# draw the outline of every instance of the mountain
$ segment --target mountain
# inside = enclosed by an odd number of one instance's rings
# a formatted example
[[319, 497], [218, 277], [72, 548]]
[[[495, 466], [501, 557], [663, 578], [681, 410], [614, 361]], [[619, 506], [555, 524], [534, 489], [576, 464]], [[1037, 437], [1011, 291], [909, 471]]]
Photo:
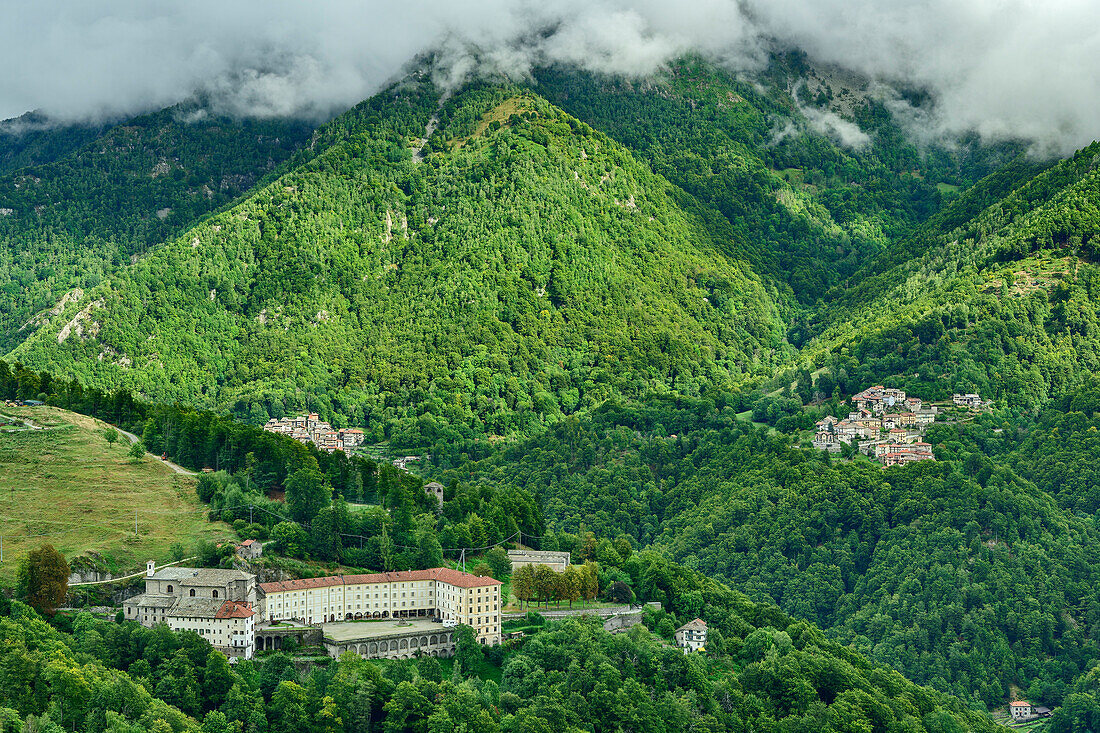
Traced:
[[[623, 81], [558, 68], [540, 69], [527, 84], [477, 82], [446, 93], [417, 72], [310, 134], [273, 135], [279, 124], [193, 120], [188, 110], [170, 110], [109, 130], [70, 154], [64, 140], [11, 153], [37, 165], [11, 172], [1, 225], [6, 358], [89, 384], [183, 405], [151, 413], [151, 446], [200, 435], [213, 418], [185, 407], [216, 408], [253, 423], [309, 409], [338, 425], [359, 425], [393, 449], [431, 453], [429, 471], [476, 486], [537, 498], [550, 527], [543, 548], [596, 545], [600, 563], [624, 567], [612, 539], [647, 548], [744, 591], [771, 620], [770, 603], [823, 628], [832, 656], [860, 653], [980, 709], [1021, 695], [1055, 706], [1074, 698], [1086, 717], [1093, 704], [1088, 672], [1100, 657], [1100, 535], [1091, 515], [1100, 503], [1094, 488], [1097, 346], [1098, 145], [1062, 161], [1033, 161], [1018, 144], [917, 146], [860, 82], [809, 66], [794, 54], [747, 80], [687, 58], [649, 79]], [[806, 431], [824, 414], [847, 414], [844, 397], [875, 382], [900, 387], [929, 400], [976, 390], [996, 408], [967, 422], [930, 428], [936, 463], [889, 469], [807, 450]], [[727, 706], [764, 727], [796, 714], [806, 729], [829, 729], [818, 704], [836, 704], [814, 684], [782, 687], [814, 664], [806, 655], [781, 663], [786, 642], [767, 628], [754, 620], [729, 660], [740, 687]], [[622, 571], [631, 585], [691, 616], [707, 610], [698, 587], [662, 597], [645, 576]], [[920, 706], [895, 727], [947, 729]], [[772, 636], [762, 657], [744, 651], [755, 630]], [[239, 449], [232, 458], [247, 487], [257, 478]], [[234, 183], [214, 198], [198, 193], [219, 175]], [[870, 672], [868, 692], [903, 689]], [[52, 394], [39, 375], [20, 394]], [[325, 560], [339, 557], [339, 532], [333, 529]], [[203, 460], [224, 458], [208, 433]], [[266, 484], [279, 487], [284, 476], [261, 467]], [[563, 712], [546, 726], [563, 730], [573, 719]], [[885, 709], [848, 697], [849, 710]], [[638, 643], [637, 658], [660, 653]]]
[[59, 303], [72, 301], [169, 236], [174, 235], [235, 198], [301, 148], [311, 134], [311, 125], [287, 120], [254, 121], [214, 118], [195, 106], [181, 106], [109, 126], [41, 128], [25, 116], [0, 127], [0, 168], [0, 319], [0, 348], [8, 350], [33, 332]]
[[0, 121], [0, 175], [18, 169], [51, 163], [69, 155], [101, 135], [110, 127], [110, 123], [59, 123], [40, 113], [29, 112], [19, 117]]
[[948, 146], [916, 146], [869, 91], [869, 81], [812, 66], [802, 54], [778, 56], [759, 78], [739, 77], [691, 57], [673, 64], [665, 72], [641, 81], [628, 81], [562, 68], [540, 70], [536, 89], [557, 105], [623, 143], [660, 173], [710, 211], [710, 226], [729, 238], [731, 249], [800, 303], [810, 305], [858, 271], [870, 259], [889, 251], [892, 243], [940, 211], [946, 201], [1018, 156], [1019, 144], [980, 145], [975, 139], [961, 139]]
[[696, 205], [680, 206], [683, 194], [614, 141], [520, 87], [476, 87], [444, 100], [426, 83], [382, 94], [333, 124], [347, 136], [241, 201], [147, 254], [99, 286], [58, 305], [40, 330], [12, 353], [29, 365], [166, 399], [226, 404], [255, 420], [317, 404], [355, 423], [386, 427], [406, 445], [429, 445], [441, 436], [441, 423], [481, 434], [506, 434], [596, 404], [610, 396], [671, 390], [697, 394], [709, 384], [734, 385], [783, 358], [782, 325], [774, 295], [746, 263], [727, 254]]
[[[254, 422], [308, 407], [342, 424], [367, 425], [375, 436], [412, 449], [461, 436], [525, 435], [614, 395], [629, 398], [653, 392], [695, 394], [765, 380], [795, 356], [786, 335], [805, 341], [817, 300], [853, 276], [866, 259], [889, 252], [893, 241], [938, 213], [946, 200], [1009, 154], [1009, 147], [918, 151], [856, 83], [836, 95], [870, 132], [847, 147], [835, 132], [842, 118], [801, 101], [794, 75], [811, 73], [798, 58], [777, 60], [762, 83], [753, 84], [689, 58], [647, 82], [627, 83], [560, 69], [542, 69], [529, 87], [478, 83], [445, 98], [420, 73], [329, 123], [273, 177], [228, 210], [173, 237], [168, 223], [194, 223], [197, 212], [167, 213], [165, 227], [148, 230], [145, 244], [130, 246], [133, 263], [91, 264], [66, 280], [47, 267], [21, 271], [31, 293], [18, 297], [19, 330], [10, 337], [13, 358], [103, 387], [122, 386], [150, 396], [225, 408]], [[37, 258], [50, 247], [34, 243]]]
[[[970, 445], [995, 441], [1018, 431], [1028, 447], [1038, 440], [1052, 447], [1031, 453], [1032, 475], [1050, 471], [1055, 442], [1043, 439], [1052, 429], [1036, 430], [990, 417], [988, 423], [938, 427], [928, 433], [939, 461], [886, 470], [867, 461], [834, 461], [824, 452], [798, 447], [798, 436], [751, 424], [736, 401], [678, 399], [605, 406], [587, 416], [567, 419], [542, 435], [506, 448], [462, 444], [433, 458], [443, 475], [478, 485], [524, 489], [540, 496], [550, 534], [542, 546], [582, 544], [586, 531], [605, 537], [621, 533], [699, 571], [721, 579], [758, 601], [775, 602], [788, 613], [821, 624], [827, 635], [903, 672], [908, 678], [995, 708], [1015, 690], [1051, 705], [1060, 704], [1067, 685], [1100, 659], [1100, 563], [1100, 534], [1092, 517], [1065, 510], [1044, 488], [1013, 472], [991, 447], [988, 453]], [[1059, 456], [1091, 436], [1086, 422], [1068, 446], [1057, 446]], [[964, 442], [951, 434], [956, 429], [974, 437]]]
[[801, 348], [806, 360], [834, 376], [842, 373], [851, 384], [867, 384], [889, 379], [911, 390], [937, 399], [956, 391], [978, 391], [1008, 405], [1036, 408], [1079, 384], [1100, 366], [1097, 336], [1096, 284], [1100, 276], [1095, 248], [1100, 240], [1100, 172], [1100, 145], [1093, 144], [1066, 160], [1045, 167], [1023, 162], [1008, 167], [961, 197], [926, 226], [893, 247], [890, 253], [867, 267], [842, 288], [834, 289], [806, 327], [813, 336]]

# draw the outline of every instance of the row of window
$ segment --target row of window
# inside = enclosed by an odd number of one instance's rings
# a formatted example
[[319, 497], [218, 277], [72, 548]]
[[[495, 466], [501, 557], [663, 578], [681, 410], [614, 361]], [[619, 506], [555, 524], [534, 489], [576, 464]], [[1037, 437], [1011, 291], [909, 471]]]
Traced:
[[[219, 598], [219, 591], [213, 588], [211, 597], [215, 599]], [[173, 585], [169, 584], [166, 589], [167, 594], [173, 594], [174, 589]], [[196, 589], [193, 588], [189, 590], [189, 597], [196, 597]]]

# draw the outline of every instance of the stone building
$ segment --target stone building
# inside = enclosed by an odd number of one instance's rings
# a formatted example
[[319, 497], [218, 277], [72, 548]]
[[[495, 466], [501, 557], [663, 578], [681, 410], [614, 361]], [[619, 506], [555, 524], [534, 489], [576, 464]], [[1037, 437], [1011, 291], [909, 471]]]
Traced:
[[444, 500], [443, 495], [444, 489], [443, 485], [437, 482], [431, 482], [424, 485], [423, 489], [428, 495], [433, 497], [436, 499], [438, 507], [442, 507]]
[[523, 550], [510, 550], [507, 554], [511, 564], [513, 572], [524, 565], [536, 565], [541, 564], [546, 565], [556, 572], [562, 572], [570, 563], [572, 553], [561, 551], [538, 551], [525, 549]]
[[246, 539], [237, 546], [236, 554], [243, 559], [257, 559], [261, 557], [263, 546], [260, 541], [253, 539]]
[[149, 560], [145, 580], [146, 592], [126, 600], [123, 605], [125, 618], [149, 627], [165, 622], [172, 630], [192, 630], [206, 638], [215, 648], [229, 656], [251, 658], [254, 648], [254, 625], [258, 596], [255, 576], [236, 570], [170, 567], [156, 571], [154, 562]]

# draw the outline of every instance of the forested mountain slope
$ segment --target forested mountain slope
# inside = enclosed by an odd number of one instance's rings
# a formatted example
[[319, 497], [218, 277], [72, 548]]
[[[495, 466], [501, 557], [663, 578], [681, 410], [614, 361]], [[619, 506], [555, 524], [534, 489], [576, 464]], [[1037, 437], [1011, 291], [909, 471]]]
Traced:
[[176, 107], [133, 119], [105, 130], [96, 126], [36, 130], [27, 118], [9, 122], [0, 132], [0, 167], [0, 348], [8, 349], [33, 332], [43, 319], [33, 320], [39, 312], [54, 307], [73, 289], [89, 290], [135, 258], [240, 195], [306, 143], [312, 126], [292, 120], [249, 121], [208, 117], [200, 107]]
[[867, 384], [891, 378], [900, 386], [935, 399], [954, 391], [975, 391], [1009, 405], [1038, 407], [1100, 368], [1096, 305], [1100, 274], [1096, 264], [1100, 230], [1100, 144], [1095, 144], [1034, 176], [1034, 166], [1015, 166], [996, 176], [988, 186], [978, 186], [913, 237], [898, 244], [894, 254], [854, 279], [849, 289], [836, 288], [810, 328], [818, 337], [802, 349], [807, 360], [854, 383]]
[[40, 113], [29, 112], [16, 118], [0, 121], [0, 175], [16, 169], [46, 164], [56, 161], [72, 153], [104, 133], [111, 125], [105, 122], [64, 124], [55, 122]]
[[[883, 108], [858, 87], [836, 91], [846, 116], [861, 128], [831, 112], [823, 90], [820, 100], [808, 100], [807, 80], [817, 78], [803, 56], [792, 54], [774, 58], [769, 68], [755, 78], [738, 78], [700, 60], [687, 59], [646, 80], [627, 81], [555, 67], [538, 72], [536, 89], [553, 102], [624, 144], [712, 212], [709, 225], [728, 236], [730, 249], [749, 261], [760, 274], [786, 286], [797, 300], [809, 305], [941, 208], [945, 199], [996, 169], [1019, 152], [1017, 144], [979, 145], [975, 140], [961, 140], [949, 147], [919, 147], [911, 142]], [[849, 125], [851, 140], [844, 141], [830, 131], [829, 125]]]
[[[1060, 704], [1065, 688], [1100, 655], [1100, 530], [1092, 518], [1065, 511], [1050, 495], [1002, 465], [939, 432], [933, 438], [941, 461], [885, 470], [866, 461], [840, 462], [819, 451], [791, 448], [792, 436], [767, 432], [737, 418], [736, 402], [656, 400], [632, 405], [607, 405], [586, 418], [570, 418], [539, 437], [498, 451], [466, 445], [434, 458], [439, 464], [458, 463], [449, 475], [495, 486], [515, 486], [539, 493], [550, 530], [628, 535], [641, 545], [652, 544], [689, 566], [723, 579], [757, 599], [770, 599], [795, 616], [816, 621], [831, 635], [923, 683], [995, 706], [1003, 704], [1012, 684], [1048, 704]], [[463, 464], [459, 453], [483, 459]]]
[[[844, 731], [977, 732], [1003, 730], [983, 714], [967, 710], [958, 700], [917, 685], [822, 636], [812, 625], [792, 619], [773, 607], [754, 603], [725, 586], [648, 553], [630, 559], [640, 592], [663, 603], [663, 611], [646, 619], [668, 624], [702, 615], [709, 627], [708, 652], [687, 655], [640, 625], [623, 634], [610, 635], [595, 616], [557, 621], [518, 643], [483, 650], [474, 640], [459, 640], [453, 673], [445, 675], [436, 657], [378, 663], [347, 653], [329, 665], [311, 664], [301, 671], [286, 654], [276, 653], [231, 665], [198, 634], [98, 620], [84, 612], [68, 623], [71, 634], [53, 629], [25, 605], [0, 598], [0, 640], [6, 648], [0, 683], [0, 721], [17, 727], [27, 719], [39, 730], [181, 731], [191, 733], [399, 730], [461, 730], [485, 733], [657, 731]], [[496, 680], [476, 674], [488, 666]]]
[[[755, 85], [689, 58], [645, 82], [616, 81], [557, 68], [539, 71], [532, 91], [500, 85], [475, 86], [443, 102], [419, 73], [331, 122], [288, 164], [285, 177], [191, 232], [173, 235], [240, 190], [213, 197], [202, 179], [214, 174], [186, 156], [256, 132], [255, 141], [216, 165], [265, 167], [290, 154], [294, 135], [273, 138], [265, 123], [182, 122], [183, 109], [169, 110], [115, 129], [74, 156], [23, 177], [0, 229], [13, 242], [0, 275], [8, 348], [44, 328], [10, 357], [103, 386], [125, 386], [153, 396], [221, 407], [254, 421], [309, 406], [341, 424], [361, 424], [410, 448], [469, 433], [492, 435], [537, 432], [534, 425], [598, 404], [607, 396], [669, 391], [692, 394], [766, 378], [810, 336], [830, 323], [813, 304], [831, 288], [833, 297], [871, 257], [887, 263], [912, 228], [942, 226], [944, 193], [967, 185], [1014, 149], [964, 144], [956, 151], [916, 149], [875, 103], [857, 100], [850, 105], [866, 139], [847, 149], [817, 130], [809, 117], [826, 113], [799, 101], [803, 60], [779, 57]], [[810, 351], [839, 374], [846, 368], [836, 344], [852, 335], [840, 325]], [[107, 149], [117, 172], [141, 181], [124, 189], [105, 184], [96, 155]], [[864, 297], [853, 297], [839, 311], [891, 313]], [[544, 103], [541, 94], [595, 125], [595, 129]], [[43, 193], [43, 170], [55, 173], [56, 197]], [[431, 141], [420, 140], [439, 104]], [[279, 145], [279, 155], [263, 156], [265, 145]], [[53, 198], [86, 202], [58, 208]]]
[[775, 300], [747, 264], [725, 256], [696, 211], [678, 205], [681, 194], [617, 143], [520, 88], [497, 86], [471, 89], [441, 104], [438, 129], [420, 152], [416, 151], [439, 98], [428, 84], [386, 92], [353, 112], [347, 137], [233, 207], [209, 219], [73, 301], [13, 353], [26, 364], [167, 399], [228, 405], [257, 420], [301, 408], [310, 392], [328, 409], [356, 424], [392, 424], [403, 446], [437, 441], [441, 423], [482, 434], [507, 434], [544, 419], [597, 404], [611, 395], [638, 395], [653, 391], [696, 393], [709, 384], [733, 385], [774, 365], [785, 348]]

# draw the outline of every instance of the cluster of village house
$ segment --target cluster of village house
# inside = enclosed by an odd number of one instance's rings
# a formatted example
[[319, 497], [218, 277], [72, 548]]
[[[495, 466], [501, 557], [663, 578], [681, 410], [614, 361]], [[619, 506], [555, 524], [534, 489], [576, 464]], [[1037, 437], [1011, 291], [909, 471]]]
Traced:
[[336, 450], [346, 450], [364, 445], [365, 435], [363, 430], [356, 428], [334, 430], [328, 422], [320, 419], [318, 414], [311, 413], [306, 415], [290, 418], [270, 419], [264, 426], [264, 430], [288, 436], [303, 443], [312, 443], [320, 450], [324, 450], [330, 453]]
[[[813, 444], [815, 448], [839, 453], [844, 445], [857, 444], [860, 450], [882, 462], [884, 466], [902, 465], [918, 461], [935, 460], [931, 445], [923, 440], [925, 428], [935, 421], [938, 411], [935, 406], [925, 406], [922, 399], [909, 395], [903, 390], [875, 385], [853, 396], [850, 402], [855, 409], [845, 418], [829, 416], [818, 422]], [[955, 394], [952, 401], [956, 405], [976, 410], [985, 405], [977, 394]]]
[[[157, 570], [153, 561], [148, 561], [144, 593], [124, 601], [124, 617], [150, 627], [162, 622], [172, 629], [194, 631], [230, 658], [251, 658], [257, 650], [278, 649], [286, 637], [308, 638], [335, 657], [349, 651], [367, 658], [409, 658], [420, 655], [450, 657], [455, 651], [455, 627], [460, 624], [471, 627], [481, 645], [501, 644], [502, 582], [449, 568], [334, 576], [258, 583], [255, 575], [240, 570], [168, 567]], [[513, 569], [529, 564], [544, 564], [561, 571], [571, 562], [569, 552], [508, 551]], [[706, 624], [697, 619], [675, 630], [675, 643], [687, 653], [701, 649], [706, 644]], [[253, 551], [252, 543], [239, 549], [243, 554]]]

